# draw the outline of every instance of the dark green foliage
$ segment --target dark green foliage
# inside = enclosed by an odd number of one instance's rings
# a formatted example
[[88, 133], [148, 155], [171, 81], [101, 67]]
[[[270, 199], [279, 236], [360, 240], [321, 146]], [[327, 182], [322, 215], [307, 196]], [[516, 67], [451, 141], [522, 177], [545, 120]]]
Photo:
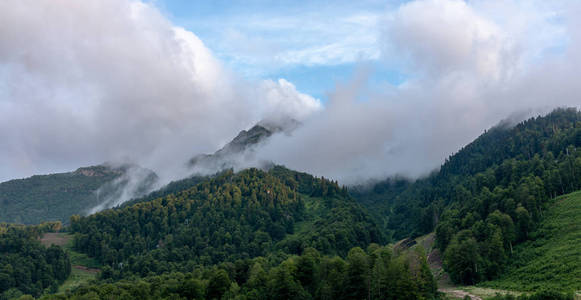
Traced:
[[[75, 234], [75, 247], [110, 266], [113, 271], [103, 275], [118, 279], [134, 274], [141, 276], [174, 271], [187, 272], [200, 265], [211, 265], [223, 262], [266, 255], [278, 250], [300, 254], [306, 247], [313, 246], [324, 253], [345, 254], [347, 249], [358, 245], [365, 246], [370, 243], [383, 241], [380, 231], [363, 209], [348, 196], [345, 189], [332, 182], [288, 170], [281, 167], [275, 167], [271, 172], [249, 169], [236, 174], [231, 171], [227, 171], [188, 189], [153, 200], [117, 209], [104, 211], [88, 217], [74, 216], [71, 220], [71, 229]], [[304, 197], [319, 203], [326, 215], [317, 216], [315, 226], [307, 233], [293, 234], [296, 223], [312, 216], [305, 207]], [[323, 244], [317, 243], [324, 237], [328, 241]], [[307, 197], [302, 192], [309, 192], [314, 197]]]
[[166, 197], [120, 209], [106, 211], [87, 217], [73, 218], [71, 222], [71, 230], [77, 233], [75, 237], [75, 246], [80, 250], [112, 266], [118, 272], [145, 275], [177, 270], [181, 271], [190, 270], [195, 265], [209, 265], [228, 260], [264, 255], [266, 250], [270, 250], [279, 233], [273, 230], [282, 226], [284, 237], [287, 229], [292, 229], [295, 221], [300, 218], [304, 209], [300, 195], [294, 192], [280, 182], [277, 178], [254, 169], [235, 174], [230, 171], [177, 194], [171, 194]]
[[230, 280], [226, 271], [222, 270], [215, 270], [209, 279], [207, 290], [207, 294], [206, 299], [221, 299], [224, 294], [229, 290], [230, 286]]
[[479, 254], [478, 244], [472, 235], [472, 231], [466, 230], [456, 235], [446, 250], [444, 260], [444, 266], [449, 273], [451, 278], [455, 282], [459, 282], [465, 284], [473, 284], [479, 281], [480, 277], [480, 274], [478, 270], [478, 264], [482, 265], [482, 259]]
[[[67, 224], [70, 216], [76, 214], [85, 214], [91, 208], [100, 204], [107, 195], [116, 191], [118, 185], [122, 186], [124, 182], [113, 182], [124, 174], [130, 166], [115, 168], [107, 166], [94, 166], [79, 169], [73, 172], [47, 175], [39, 175], [24, 179], [13, 180], [0, 183], [0, 222], [5, 222], [25, 224], [37, 224], [47, 221], [60, 221]], [[150, 177], [146, 183], [150, 183], [156, 180], [156, 175], [150, 172]], [[100, 194], [95, 192], [101, 188]]]
[[368, 258], [365, 252], [360, 248], [354, 248], [349, 251], [347, 258], [348, 265], [344, 289], [344, 299], [366, 299], [369, 290], [368, 287], [370, 279], [369, 277], [369, 273], [370, 268], [368, 264]]
[[497, 295], [491, 298], [486, 300], [573, 300], [573, 296], [568, 294], [564, 294], [557, 292], [544, 290], [530, 295], [522, 295], [517, 297], [510, 295]]
[[407, 183], [399, 179], [382, 182], [369, 191], [357, 193], [359, 199], [371, 211], [380, 211], [384, 214], [385, 228], [397, 239], [427, 233], [435, 229], [438, 247], [444, 252], [446, 270], [456, 282], [471, 283], [498, 277], [513, 251], [513, 246], [530, 238], [530, 233], [541, 220], [549, 199], [581, 188], [581, 112], [573, 109], [558, 109], [543, 117], [532, 118], [513, 127], [500, 125], [486, 132], [473, 142], [448, 159], [438, 171], [425, 178]]
[[67, 278], [71, 271], [71, 267], [68, 255], [59, 247], [54, 245], [48, 248], [43, 247], [38, 240], [39, 235], [43, 232], [43, 227], [31, 227], [13, 226], [0, 224], [0, 299], [9, 298], [21, 294], [30, 294], [38, 297], [46, 289], [54, 293], [59, 285]]
[[375, 245], [366, 252], [359, 248], [351, 249], [346, 261], [339, 257], [323, 256], [313, 248], [306, 248], [302, 256], [289, 256], [279, 263], [274, 263], [269, 259], [262, 257], [221, 264], [210, 267], [199, 267], [194, 272], [182, 273], [176, 272], [136, 279], [124, 280], [113, 283], [95, 283], [78, 289], [69, 294], [58, 296], [53, 295], [45, 296], [40, 299], [91, 299], [95, 297], [103, 299], [273, 299], [437, 299], [432, 277], [423, 256], [405, 256], [395, 257], [389, 248], [381, 247]]

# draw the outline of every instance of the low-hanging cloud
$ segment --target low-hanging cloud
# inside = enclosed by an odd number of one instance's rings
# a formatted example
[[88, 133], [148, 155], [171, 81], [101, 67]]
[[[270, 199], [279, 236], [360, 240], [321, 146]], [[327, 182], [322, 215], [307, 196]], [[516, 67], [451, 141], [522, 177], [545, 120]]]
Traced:
[[[572, 1], [495, 1], [419, 0], [404, 3], [394, 11], [387, 12], [380, 24], [377, 48], [381, 52], [382, 62], [404, 74], [408, 81], [398, 86], [387, 84], [370, 89], [368, 78], [374, 67], [363, 66], [352, 81], [338, 84], [324, 107], [316, 99], [301, 93], [287, 80], [251, 82], [241, 79], [223, 66], [193, 33], [173, 25], [150, 4], [134, 1], [13, 0], [0, 3], [0, 106], [0, 180], [48, 172], [72, 170], [80, 166], [114, 160], [131, 161], [157, 172], [164, 182], [187, 175], [185, 164], [194, 154], [213, 152], [234, 137], [238, 131], [264, 119], [296, 118], [304, 124], [290, 134], [276, 134], [252, 154], [259, 161], [272, 161], [296, 169], [336, 179], [348, 184], [397, 174], [416, 177], [435, 169], [452, 153], [504, 118], [519, 113], [521, 118], [562, 106], [578, 106], [581, 87], [575, 80], [581, 63], [579, 5]], [[244, 166], [258, 164], [244, 161]]]
[[[382, 47], [384, 63], [397, 66], [411, 78], [400, 86], [388, 86], [381, 90], [369, 90], [366, 77], [371, 71], [363, 69], [351, 82], [339, 84], [330, 95], [326, 109], [293, 133], [292, 137], [278, 136], [263, 148], [258, 156], [304, 171], [333, 178], [347, 184], [358, 183], [371, 178], [379, 179], [396, 174], [412, 177], [423, 175], [438, 167], [446, 158], [503, 118], [519, 115], [520, 119], [540, 113], [545, 113], [558, 106], [580, 106], [581, 89], [577, 77], [581, 66], [580, 27], [575, 15], [580, 11], [578, 4], [571, 2], [554, 2], [551, 8], [541, 2], [523, 1], [510, 1], [505, 7], [494, 1], [418, 0], [401, 5], [396, 11], [388, 13], [382, 25]], [[492, 16], [516, 15], [518, 22], [501, 22]], [[541, 39], [546, 30], [567, 41]], [[500, 14], [493, 10], [499, 6], [507, 10]]]
[[223, 66], [195, 34], [172, 24], [151, 4], [128, 0], [80, 1], [69, 0], [9, 0], [0, 2], [0, 141], [0, 181], [34, 174], [73, 170], [77, 167], [109, 161], [131, 161], [156, 171], [165, 181], [185, 175], [183, 166], [194, 154], [214, 151], [229, 140], [239, 131], [274, 113], [301, 119], [322, 108], [319, 101], [296, 90], [292, 84], [284, 80], [259, 82], [243, 80]]

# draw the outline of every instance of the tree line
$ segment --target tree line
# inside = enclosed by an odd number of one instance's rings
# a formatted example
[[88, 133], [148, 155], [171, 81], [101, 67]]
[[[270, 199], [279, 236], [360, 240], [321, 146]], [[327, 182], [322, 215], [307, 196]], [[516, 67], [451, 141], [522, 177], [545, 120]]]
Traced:
[[395, 255], [391, 248], [372, 244], [365, 250], [358, 247], [350, 249], [345, 259], [338, 256], [324, 256], [313, 248], [306, 248], [302, 255], [285, 255], [281, 257], [268, 256], [222, 263], [214, 266], [196, 268], [193, 272], [176, 272], [136, 279], [130, 279], [113, 282], [107, 279], [111, 270], [105, 268], [102, 273], [103, 281], [82, 287], [66, 295], [51, 295], [40, 298], [45, 300], [68, 299], [248, 299], [370, 299], [435, 299], [439, 297], [434, 279], [429, 270], [426, 260], [421, 251], [414, 252], [404, 255]]

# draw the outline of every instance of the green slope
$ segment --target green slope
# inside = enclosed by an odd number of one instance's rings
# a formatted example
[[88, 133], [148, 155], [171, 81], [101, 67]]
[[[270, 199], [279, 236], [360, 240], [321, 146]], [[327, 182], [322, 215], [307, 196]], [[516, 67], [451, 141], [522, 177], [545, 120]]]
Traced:
[[[581, 151], [575, 151], [581, 144], [581, 112], [574, 108], [555, 110], [545, 116], [532, 118], [513, 126], [502, 123], [486, 131], [472, 142], [447, 159], [439, 170], [435, 171], [428, 176], [414, 181], [399, 177], [389, 178], [370, 187], [355, 187], [350, 190], [354, 197], [376, 215], [384, 226], [385, 230], [392, 232], [395, 240], [413, 236], [419, 236], [432, 232], [440, 219], [437, 216], [449, 208], [472, 210], [484, 196], [480, 193], [484, 187], [494, 193], [497, 186], [506, 189], [497, 198], [511, 198], [517, 202], [523, 202], [523, 206], [533, 213], [532, 205], [526, 205], [526, 194], [533, 194], [537, 201], [572, 192], [581, 188], [581, 182], [575, 175], [581, 168], [581, 161], [574, 160], [581, 157]], [[544, 182], [540, 196], [524, 191], [516, 191], [527, 177], [537, 177]], [[504, 210], [502, 203], [487, 203], [499, 200], [487, 201], [485, 211], [478, 211], [481, 217], [497, 208]]]
[[436, 232], [436, 247], [442, 251], [444, 267], [454, 282], [471, 285], [480, 282], [499, 278], [510, 261], [512, 249], [527, 240], [542, 219], [553, 198], [581, 189], [581, 112], [574, 108], [556, 110], [546, 116], [529, 119], [514, 126], [498, 126], [488, 131], [447, 160], [438, 171], [425, 178], [410, 182], [397, 178], [378, 183], [370, 189], [354, 190], [354, 196], [371, 211], [379, 212], [384, 229], [396, 239], [419, 236], [432, 231]]
[[539, 227], [531, 236], [534, 240], [525, 242], [517, 247], [506, 272], [500, 279], [482, 283], [483, 286], [498, 288], [530, 291], [545, 289], [564, 291], [581, 290], [581, 190], [557, 198], [545, 215]]
[[73, 172], [44, 175], [37, 175], [27, 178], [8, 181], [0, 184], [0, 222], [27, 224], [37, 224], [48, 221], [59, 221], [67, 223], [71, 215], [87, 213], [89, 209], [98, 205], [105, 199], [117, 192], [126, 184], [127, 180], [124, 176], [128, 170], [143, 172], [144, 183], [149, 184], [156, 180], [156, 176], [153, 172], [134, 166], [125, 166], [116, 168], [102, 165], [80, 168]]
[[[346, 255], [348, 250], [356, 246], [365, 247], [371, 243], [383, 243], [384, 239], [378, 227], [364, 209], [348, 196], [347, 192], [334, 182], [291, 171], [281, 167], [275, 167], [268, 172], [252, 169], [235, 173], [228, 171], [184, 190], [155, 199], [116, 209], [108, 210], [86, 217], [72, 217], [71, 231], [75, 233], [75, 244], [77, 249], [110, 266], [112, 278], [121, 278], [136, 274], [143, 276], [173, 271], [188, 271], [193, 267], [269, 255], [275, 253], [300, 254], [308, 247], [313, 247], [326, 254]], [[308, 231], [301, 230], [300, 221], [308, 227]], [[293, 234], [296, 227], [300, 231]]]

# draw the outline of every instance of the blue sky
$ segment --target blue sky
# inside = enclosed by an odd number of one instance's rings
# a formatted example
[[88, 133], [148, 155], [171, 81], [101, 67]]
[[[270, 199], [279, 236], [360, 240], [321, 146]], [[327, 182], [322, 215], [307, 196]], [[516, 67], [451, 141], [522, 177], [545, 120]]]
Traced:
[[379, 25], [386, 11], [397, 7], [402, 1], [258, 1], [201, 1], [157, 0], [153, 2], [171, 22], [193, 32], [231, 69], [249, 79], [273, 79], [284, 78], [296, 85], [297, 89], [326, 102], [327, 92], [333, 90], [336, 84], [349, 80], [360, 65], [372, 66], [369, 80], [370, 84], [377, 85], [389, 84], [397, 85], [405, 81], [406, 75], [394, 68], [382, 63], [378, 38], [381, 34]]

